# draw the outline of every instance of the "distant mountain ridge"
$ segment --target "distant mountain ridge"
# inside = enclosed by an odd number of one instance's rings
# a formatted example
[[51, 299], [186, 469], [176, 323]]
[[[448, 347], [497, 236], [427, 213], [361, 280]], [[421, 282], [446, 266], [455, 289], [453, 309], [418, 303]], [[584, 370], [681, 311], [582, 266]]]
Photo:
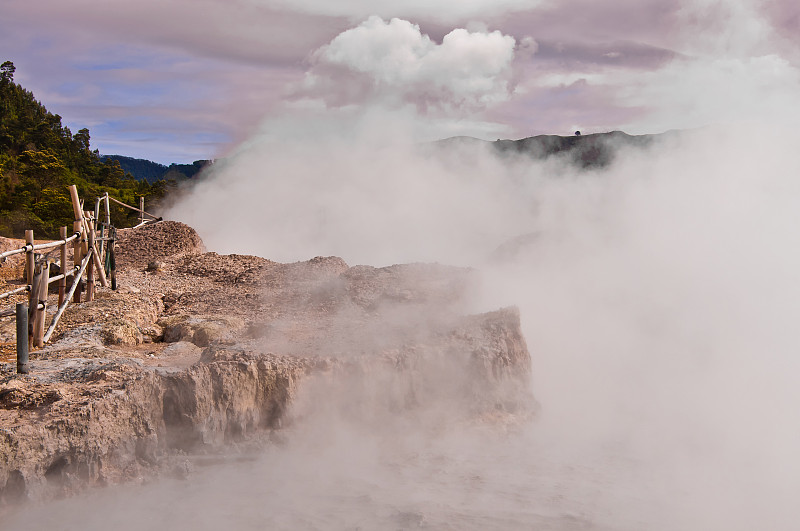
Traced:
[[132, 175], [136, 180], [145, 181], [150, 184], [162, 180], [166, 181], [171, 180], [179, 181], [193, 178], [205, 167], [211, 165], [213, 161], [207, 160], [197, 160], [190, 164], [177, 164], [173, 163], [168, 166], [145, 159], [141, 159], [119, 155], [102, 155], [100, 160], [116, 160], [124, 171]]
[[613, 131], [604, 133], [578, 134], [568, 136], [550, 135], [538, 135], [517, 140], [499, 139], [495, 141], [487, 141], [469, 137], [454, 137], [438, 141], [434, 144], [446, 147], [460, 144], [471, 143], [489, 144], [497, 153], [525, 155], [535, 159], [544, 159], [554, 156], [562, 156], [577, 166], [585, 169], [606, 167], [612, 162], [618, 149], [624, 147], [645, 148], [650, 145], [657, 139], [672, 135], [677, 132], [640, 135], [630, 135], [621, 131]]
[[513, 153], [526, 154], [532, 157], [541, 159], [560, 154], [566, 155], [572, 163], [582, 168], [598, 168], [608, 166], [613, 160], [619, 148], [625, 147], [644, 148], [652, 144], [655, 139], [663, 135], [630, 135], [621, 131], [589, 134], [577, 134], [570, 136], [542, 135], [516, 140], [498, 140], [493, 143], [493, 148], [502, 153]]

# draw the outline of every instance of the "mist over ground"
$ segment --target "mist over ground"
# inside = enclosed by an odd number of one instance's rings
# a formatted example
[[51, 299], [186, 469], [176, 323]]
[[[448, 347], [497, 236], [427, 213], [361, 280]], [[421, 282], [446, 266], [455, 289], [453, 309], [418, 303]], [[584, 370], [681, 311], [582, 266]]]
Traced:
[[[795, 131], [772, 128], [708, 128], [669, 137], [647, 149], [621, 152], [610, 168], [582, 173], [563, 160], [500, 159], [469, 144], [441, 153], [411, 142], [390, 145], [375, 141], [376, 131], [362, 123], [353, 140], [340, 134], [247, 149], [221, 167], [171, 214], [197, 227], [212, 250], [246, 252], [286, 261], [305, 259], [318, 254], [338, 254], [352, 264], [422, 260], [473, 266], [481, 276], [481, 288], [465, 311], [483, 311], [518, 304], [534, 368], [532, 387], [541, 408], [534, 420], [498, 424], [467, 421], [451, 403], [432, 403], [410, 414], [387, 409], [375, 389], [354, 396], [352, 389], [308, 386], [297, 402], [299, 421], [285, 433], [282, 443], [199, 470], [187, 481], [170, 480], [104, 492], [86, 501], [108, 509], [87, 515], [80, 498], [37, 509], [34, 523], [58, 522], [65, 529], [137, 528], [212, 529], [343, 529], [362, 528], [501, 529], [792, 529], [796, 521], [795, 494], [800, 486], [800, 428], [794, 420], [799, 391], [796, 323], [800, 317], [800, 232], [800, 158]], [[203, 222], [204, 205], [227, 215]], [[354, 400], [362, 404], [361, 415], [347, 413]]]
[[[350, 263], [386, 264], [418, 260], [474, 266], [483, 273], [484, 291], [473, 311], [517, 303], [534, 363], [534, 391], [542, 405], [541, 418], [529, 429], [538, 445], [534, 456], [523, 450], [509, 459], [522, 463], [549, 459], [548, 452], [580, 461], [593, 454], [606, 483], [603, 496], [634, 496], [612, 511], [621, 518], [637, 497], [666, 511], [643, 515], [649, 529], [743, 529], [766, 525], [786, 529], [793, 520], [791, 497], [800, 485], [795, 449], [800, 441], [800, 430], [791, 420], [799, 396], [795, 383], [798, 368], [796, 326], [800, 312], [800, 287], [796, 277], [800, 261], [800, 180], [796, 131], [751, 123], [741, 127], [709, 128], [672, 135], [649, 149], [623, 151], [608, 170], [580, 173], [564, 160], [501, 159], [470, 144], [439, 154], [411, 142], [387, 147], [379, 130], [366, 120], [353, 138], [308, 136], [302, 144], [260, 144], [258, 150], [244, 150], [219, 175], [196, 188], [191, 211], [207, 211], [196, 202], [210, 201], [228, 213], [238, 211], [226, 199], [244, 205], [250, 221], [224, 232], [203, 224], [201, 217], [179, 209], [174, 214], [197, 227], [212, 248], [259, 254], [282, 260], [300, 260], [316, 254], [337, 254]], [[498, 258], [496, 247], [518, 238], [519, 248]], [[606, 469], [605, 460], [624, 459], [623, 471]], [[246, 246], [229, 237], [239, 233]]]

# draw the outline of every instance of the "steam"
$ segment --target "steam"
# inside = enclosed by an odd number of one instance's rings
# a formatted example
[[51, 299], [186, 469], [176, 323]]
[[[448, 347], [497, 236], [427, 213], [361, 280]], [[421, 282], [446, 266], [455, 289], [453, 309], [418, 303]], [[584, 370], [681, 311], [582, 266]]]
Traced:
[[[514, 42], [498, 33], [456, 32], [436, 45], [409, 22], [375, 18], [341, 34], [317, 52], [305, 87], [307, 99], [323, 99], [266, 122], [258, 135], [220, 163], [167, 215], [194, 225], [212, 251], [255, 254], [282, 261], [304, 260], [316, 255], [339, 255], [352, 265], [428, 261], [474, 266], [482, 273], [482, 289], [463, 309], [478, 312], [516, 303], [534, 362], [533, 390], [542, 408], [538, 419], [508, 432], [454, 422], [439, 410], [431, 423], [381, 407], [372, 392], [360, 395], [325, 386], [307, 388], [295, 411], [301, 418], [284, 447], [270, 446], [251, 462], [201, 472], [189, 483], [125, 489], [124, 503], [107, 493], [103, 504], [123, 511], [118, 528], [142, 526], [144, 511], [155, 525], [209, 529], [232, 522], [238, 528], [497, 528], [704, 530], [793, 529], [797, 523], [795, 495], [800, 487], [800, 428], [794, 411], [800, 400], [797, 325], [800, 320], [800, 155], [793, 113], [799, 107], [797, 66], [777, 49], [759, 49], [760, 19], [742, 42], [728, 32], [720, 48], [700, 43], [658, 72], [635, 81], [619, 96], [651, 110], [638, 127], [708, 126], [664, 137], [648, 149], [621, 148], [613, 164], [604, 170], [580, 171], [559, 157], [544, 161], [499, 157], [484, 145], [467, 139], [444, 146], [419, 143], [460, 123], [448, 111], [508, 97], [507, 71]], [[459, 60], [474, 43], [487, 46], [486, 61]], [[356, 402], [373, 408], [366, 417], [342, 415], [341, 408]], [[429, 94], [443, 116], [427, 115], [419, 94]], [[82, 512], [82, 529], [109, 527], [106, 517], [89, 523]], [[741, 22], [749, 4], [739, 2], [730, 19]], [[198, 516], [196, 506], [227, 508]], [[493, 124], [478, 119], [469, 126], [491, 130]]]
[[[284, 261], [300, 260], [315, 255], [339, 255], [351, 264], [389, 265], [400, 262], [450, 260], [460, 266], [487, 252], [520, 229], [527, 230], [530, 205], [509, 196], [513, 191], [482, 177], [500, 170], [499, 163], [479, 150], [469, 155], [476, 164], [468, 169], [458, 160], [442, 160], [424, 154], [407, 138], [396, 138], [415, 126], [402, 114], [376, 110], [364, 116], [354, 116], [344, 130], [336, 130], [344, 122], [315, 119], [303, 123], [304, 138], [300, 139], [279, 125], [275, 128], [288, 136], [245, 148], [234, 159], [215, 169], [213, 177], [200, 184], [190, 200], [176, 206], [170, 215], [197, 227], [209, 246], [224, 252], [252, 253]], [[210, 228], [209, 210], [227, 213]], [[503, 216], [496, 216], [499, 205], [507, 206]], [[235, 233], [230, 232], [232, 222], [237, 226]], [[509, 223], [517, 227], [509, 234]], [[238, 215], [248, 212], [244, 220]]]
[[769, 131], [755, 129], [731, 131], [709, 130], [684, 135], [679, 141], [646, 154], [627, 153], [603, 180], [576, 180], [550, 191], [538, 225], [543, 235], [520, 262], [495, 278], [509, 279], [506, 291], [520, 300], [526, 335], [538, 369], [534, 388], [543, 405], [541, 429], [563, 446], [587, 444], [595, 450], [607, 445], [636, 462], [636, 484], [652, 476], [659, 482], [646, 488], [649, 495], [665, 497], [668, 510], [645, 527], [669, 529], [745, 528], [770, 520], [770, 527], [791, 528], [791, 506], [785, 496], [798, 487], [795, 473], [800, 463], [788, 448], [800, 442], [800, 431], [789, 422], [797, 396], [791, 381], [799, 364], [792, 322], [800, 315], [799, 286], [792, 271], [799, 265], [798, 237], [789, 227], [798, 222], [797, 172], [800, 160], [789, 147], [798, 139], [795, 133], [773, 128]]
[[[800, 160], [797, 131], [772, 122], [709, 128], [668, 136], [647, 150], [623, 149], [606, 171], [580, 172], [561, 159], [542, 162], [500, 158], [468, 142], [451, 150], [423, 149], [410, 142], [383, 143], [388, 114], [377, 120], [356, 120], [346, 136], [325, 140], [321, 134], [300, 147], [266, 143], [242, 152], [235, 168], [203, 186], [260, 186], [237, 176], [255, 174], [258, 167], [270, 167], [280, 179], [265, 181], [259, 195], [261, 221], [248, 239], [249, 251], [289, 261], [323, 253], [339, 254], [351, 263], [381, 264], [418, 260], [474, 265], [484, 273], [484, 291], [474, 302], [474, 310], [519, 304], [528, 345], [534, 359], [534, 392], [542, 407], [540, 418], [522, 433], [500, 443], [455, 430], [471, 449], [466, 461], [444, 467], [442, 491], [431, 494], [452, 514], [465, 514], [454, 498], [471, 492], [457, 476], [495, 477], [483, 492], [503, 509], [482, 508], [513, 526], [536, 522], [556, 528], [667, 529], [791, 529], [795, 522], [792, 495], [800, 486], [800, 428], [792, 421], [800, 395], [795, 382], [800, 366], [795, 328], [800, 316], [800, 232]], [[392, 466], [423, 467], [426, 459], [450, 455], [452, 440], [406, 424], [418, 440], [387, 436], [396, 421], [385, 417], [385, 429], [360, 430], [338, 422], [310, 422], [317, 434], [309, 440], [325, 440], [354, 433], [372, 451], [370, 461], [331, 474], [363, 494], [370, 489], [358, 481], [390, 486], [397, 514], [420, 514], [432, 525], [441, 514], [417, 499], [409, 486], [390, 472]], [[353, 440], [323, 451], [318, 467], [349, 454]], [[520, 506], [536, 508], [523, 517], [504, 504], [510, 490], [521, 496]], [[481, 519], [486, 513], [467, 513], [475, 526], [503, 527]], [[511, 240], [513, 251], [498, 262], [494, 249]], [[386, 443], [402, 440], [408, 453], [388, 451]], [[560, 502], [553, 502], [540, 489], [558, 492]], [[402, 466], [386, 455], [408, 457]], [[542, 519], [552, 509], [555, 520], [543, 523]]]
[[[533, 389], [542, 407], [541, 417], [522, 434], [500, 443], [456, 430], [471, 448], [465, 461], [445, 466], [442, 490], [430, 495], [454, 514], [463, 514], [454, 498], [471, 492], [460, 479], [469, 474], [494, 479], [482, 492], [514, 514], [482, 508], [513, 526], [538, 521], [554, 510], [553, 528], [672, 529], [748, 529], [758, 525], [790, 530], [795, 520], [789, 493], [798, 491], [800, 429], [792, 421], [799, 396], [795, 382], [799, 367], [795, 327], [800, 315], [800, 252], [800, 190], [796, 131], [776, 125], [708, 128], [669, 137], [647, 150], [623, 150], [608, 170], [580, 173], [564, 161], [503, 160], [468, 143], [453, 151], [427, 151], [412, 143], [377, 141], [387, 122], [362, 119], [335, 140], [315, 137], [300, 147], [265, 143], [239, 154], [244, 164], [203, 186], [260, 186], [238, 177], [268, 166], [280, 178], [263, 183], [259, 197], [261, 221], [247, 239], [250, 252], [288, 261], [330, 252], [355, 263], [385, 264], [416, 259], [477, 266], [484, 274], [484, 293], [474, 301], [474, 311], [518, 303], [534, 365]], [[309, 440], [348, 440], [321, 451], [317, 466], [328, 471], [327, 459], [342, 460], [356, 447], [351, 435], [372, 450], [345, 472], [335, 466], [325, 480], [342, 481], [362, 496], [374, 485], [389, 485], [395, 514], [416, 514], [433, 524], [441, 514], [416, 498], [411, 487], [389, 471], [395, 466], [420, 467], [451, 452], [452, 439], [411, 427], [404, 452], [387, 450], [395, 421], [386, 417], [386, 431], [357, 429], [328, 419], [330, 423], [311, 423]], [[522, 506], [536, 508], [523, 517], [504, 504], [509, 490], [520, 493]], [[493, 250], [512, 239], [519, 247], [506, 262], [493, 260]], [[499, 527], [470, 512], [465, 521]], [[561, 502], [551, 502], [541, 489], [558, 491]], [[370, 511], [353, 501], [354, 512]], [[225, 195], [219, 187], [212, 195], [218, 200]]]
[[[351, 263], [385, 264], [421, 260], [475, 266], [484, 274], [483, 291], [470, 310], [519, 304], [525, 333], [534, 361], [533, 389], [543, 408], [537, 422], [501, 444], [454, 429], [475, 453], [465, 462], [445, 468], [444, 477], [464, 475], [473, 465], [482, 479], [498, 472], [503, 479], [484, 490], [504, 524], [623, 529], [790, 529], [796, 521], [791, 494], [800, 488], [800, 462], [794, 449], [800, 444], [800, 428], [792, 421], [800, 395], [795, 384], [800, 364], [795, 328], [800, 316], [800, 233], [800, 160], [795, 115], [800, 85], [796, 63], [757, 37], [765, 33], [762, 19], [746, 23], [742, 13], [753, 14], [743, 2], [727, 18], [743, 25], [714, 42], [698, 42], [660, 70], [622, 81], [619, 98], [650, 110], [632, 129], [699, 127], [666, 137], [647, 149], [621, 149], [611, 168], [582, 173], [560, 158], [543, 161], [499, 157], [484, 145], [466, 140], [441, 148], [416, 143], [432, 126], [416, 109], [361, 107], [302, 117], [296, 132], [276, 121], [196, 190], [192, 202], [257, 196], [258, 230], [243, 228], [248, 251], [281, 260], [298, 260], [317, 254], [336, 254]], [[431, 520], [435, 514], [385, 468], [390, 460], [378, 450], [399, 431], [356, 431], [372, 459], [358, 478], [394, 485], [393, 495]], [[411, 101], [410, 68], [384, 73], [371, 57], [356, 59], [339, 47], [345, 37], [319, 52], [317, 58], [383, 81], [395, 101]], [[246, 246], [221, 238], [183, 204], [173, 214], [199, 228], [210, 247], [243, 253]], [[464, 449], [448, 438], [416, 428], [419, 439], [405, 448], [434, 448], [443, 455]], [[450, 516], [464, 509], [449, 497], [475, 492], [449, 484], [436, 494]], [[342, 423], [311, 423], [325, 433], [354, 433]], [[414, 27], [373, 18], [369, 24], [385, 32]], [[499, 528], [480, 512], [465, 521]], [[508, 491], [520, 494], [519, 506], [507, 508]], [[522, 506], [535, 508], [530, 515], [513, 513]], [[424, 465], [409, 456], [408, 469]], [[548, 509], [556, 520], [542, 523]], [[558, 492], [559, 502], [542, 492]]]

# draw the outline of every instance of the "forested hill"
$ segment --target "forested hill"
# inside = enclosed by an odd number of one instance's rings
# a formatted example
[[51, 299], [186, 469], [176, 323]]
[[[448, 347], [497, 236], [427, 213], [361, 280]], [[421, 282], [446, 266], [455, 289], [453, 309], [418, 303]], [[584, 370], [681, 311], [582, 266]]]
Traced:
[[[62, 125], [60, 116], [49, 112], [32, 94], [14, 81], [15, 66], [9, 60], [0, 65], [0, 235], [21, 237], [26, 229], [33, 229], [36, 237], [57, 237], [60, 226], [71, 227], [74, 215], [68, 190], [68, 185], [75, 184], [81, 198], [85, 199], [87, 206], [94, 205], [95, 198], [106, 193], [128, 204], [138, 205], [138, 197], [145, 196], [148, 206], [164, 196], [168, 184], [164, 180], [151, 184], [145, 181], [139, 181], [125, 172], [117, 161], [112, 159], [102, 160], [97, 150], [91, 151], [89, 130], [84, 128], [73, 134], [68, 127]], [[116, 206], [112, 211], [112, 223], [122, 227], [135, 224], [136, 213]]]
[[630, 135], [620, 131], [581, 135], [579, 131], [573, 136], [541, 135], [515, 140], [486, 141], [470, 137], [454, 137], [438, 141], [433, 144], [446, 149], [467, 146], [485, 145], [503, 156], [521, 156], [541, 160], [553, 157], [559, 157], [564, 161], [582, 169], [600, 169], [610, 165], [621, 148], [646, 148], [659, 139], [664, 139], [679, 133], [675, 131], [656, 134]]
[[161, 180], [172, 180], [179, 181], [192, 178], [204, 168], [212, 163], [212, 161], [206, 160], [199, 160], [195, 161], [191, 164], [172, 164], [168, 166], [148, 160], [135, 158], [119, 155], [101, 155], [101, 160], [114, 160], [118, 161], [122, 169], [138, 180], [144, 180], [151, 184]]

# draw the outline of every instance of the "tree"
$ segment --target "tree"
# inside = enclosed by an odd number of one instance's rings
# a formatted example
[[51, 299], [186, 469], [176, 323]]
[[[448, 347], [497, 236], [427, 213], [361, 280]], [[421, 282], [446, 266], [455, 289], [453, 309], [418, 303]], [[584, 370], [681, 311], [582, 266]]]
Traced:
[[0, 80], [10, 82], [12, 82], [15, 69], [13, 62], [9, 61], [4, 61], [0, 67]]
[[88, 128], [82, 128], [72, 137], [78, 151], [81, 152], [90, 152], [90, 136]]
[[39, 202], [41, 195], [41, 191], [45, 188], [58, 186], [63, 183], [63, 178], [67, 172], [67, 168], [56, 154], [49, 150], [33, 151], [24, 151], [18, 159], [21, 164], [20, 173], [22, 177], [20, 184], [21, 190], [31, 192], [33, 202]]

